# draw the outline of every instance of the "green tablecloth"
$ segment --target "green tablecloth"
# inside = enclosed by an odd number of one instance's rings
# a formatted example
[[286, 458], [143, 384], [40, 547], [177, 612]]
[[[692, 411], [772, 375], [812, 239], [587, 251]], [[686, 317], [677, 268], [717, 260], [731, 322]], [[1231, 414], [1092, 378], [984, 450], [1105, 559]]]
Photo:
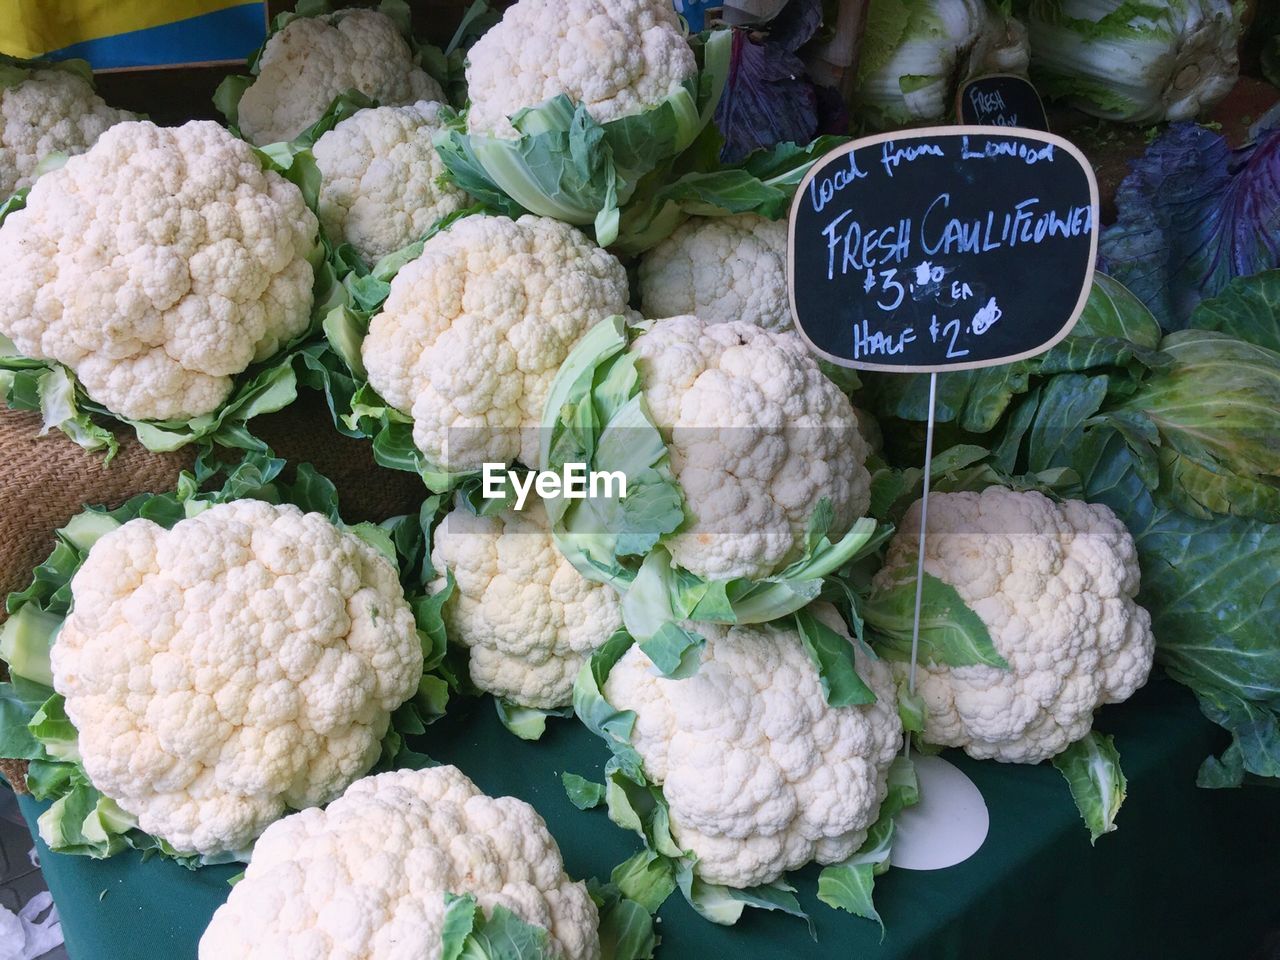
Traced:
[[[1091, 847], [1060, 775], [1048, 765], [1021, 767], [948, 756], [977, 783], [990, 809], [991, 831], [979, 854], [957, 867], [927, 873], [892, 870], [877, 882], [876, 900], [888, 929], [882, 943], [876, 925], [832, 910], [815, 900], [816, 869], [797, 876], [802, 901], [816, 921], [817, 943], [796, 918], [750, 911], [736, 928], [721, 928], [702, 920], [675, 894], [660, 913], [663, 944], [658, 957], [676, 960], [851, 958], [1035, 958], [1142, 958], [1220, 960], [1248, 957], [1280, 917], [1280, 791], [1258, 787], [1226, 792], [1198, 790], [1192, 781], [1205, 753], [1219, 746], [1217, 731], [1200, 716], [1189, 693], [1160, 676], [1128, 704], [1102, 710], [1096, 726], [1115, 735], [1130, 785], [1118, 830]], [[227, 894], [225, 880], [239, 868], [211, 868], [193, 873], [156, 859], [144, 864], [132, 852], [102, 863], [51, 854], [40, 845], [43, 869], [61, 913], [71, 960], [185, 960], [193, 957], [205, 922]], [[571, 721], [554, 722], [543, 742], [525, 745], [501, 729], [488, 700], [470, 703], [435, 726], [418, 746], [443, 762], [457, 763], [489, 794], [512, 794], [530, 801], [548, 821], [574, 876], [603, 875], [635, 849], [633, 837], [610, 824], [602, 811], [578, 812], [567, 802], [558, 777], [563, 769], [596, 778], [607, 756], [604, 745]], [[40, 807], [25, 797], [22, 808], [33, 826]]]

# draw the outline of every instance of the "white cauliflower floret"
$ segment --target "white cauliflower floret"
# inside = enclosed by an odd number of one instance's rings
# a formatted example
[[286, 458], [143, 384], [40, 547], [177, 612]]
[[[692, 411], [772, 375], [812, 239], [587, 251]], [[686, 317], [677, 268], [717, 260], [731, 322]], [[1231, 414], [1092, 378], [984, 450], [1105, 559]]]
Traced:
[[215, 506], [167, 530], [146, 519], [134, 519], [99, 539], [71, 583], [73, 606], [50, 651], [54, 686], [66, 699], [66, 712], [78, 731], [82, 762], [94, 786], [136, 817], [140, 828], [183, 851], [211, 855], [243, 852], [266, 826], [287, 811], [326, 803], [374, 764], [392, 711], [416, 692], [424, 664], [421, 643], [394, 566], [368, 544], [317, 514], [249, 499]]
[[433, 135], [444, 127], [439, 115], [441, 104], [423, 101], [409, 106], [362, 109], [321, 136], [312, 149], [322, 180], [317, 211], [322, 225], [332, 241], [350, 243], [370, 264], [420, 238], [436, 221], [465, 207], [471, 201], [462, 190], [441, 180], [446, 170], [433, 145]]
[[707, 579], [760, 578], [774, 573], [801, 554], [806, 525], [823, 497], [833, 508], [832, 540], [844, 533], [870, 506], [870, 476], [864, 465], [868, 450], [850, 402], [822, 372], [797, 333], [769, 331], [742, 321], [710, 324], [690, 315], [658, 321], [634, 341], [644, 398], [670, 450], [672, 468], [680, 484], [691, 521], [664, 542], [678, 565]]
[[586, 579], [560, 554], [553, 540], [545, 508], [539, 499], [520, 511], [509, 510], [500, 516], [478, 517], [460, 503], [436, 528], [431, 560], [440, 577], [432, 586], [432, 592], [445, 588], [447, 569], [455, 578], [455, 591], [442, 610], [449, 639], [470, 648], [470, 676], [479, 688], [523, 706], [550, 709], [571, 705], [573, 681], [588, 656], [622, 624], [618, 596], [609, 586]]
[[507, 9], [501, 21], [486, 32], [469, 51], [466, 75], [470, 100], [468, 130], [512, 139], [519, 135], [507, 119], [521, 109], [536, 106], [560, 94], [584, 106], [599, 124], [644, 112], [664, 101], [696, 73], [696, 61], [669, 0], [520, 0]]
[[642, 312], [647, 316], [667, 317], [692, 313], [708, 324], [738, 320], [771, 330], [789, 330], [792, 325], [786, 274], [787, 220], [771, 221], [751, 213], [733, 216], [691, 219], [641, 258], [638, 274]]
[[0, 305], [0, 329], [24, 355], [59, 361], [75, 371], [89, 396], [120, 416], [133, 419], [186, 419], [214, 411], [231, 393], [234, 376], [308, 329], [312, 304], [313, 267], [308, 259], [318, 247], [318, 224], [295, 184], [262, 167], [251, 147], [214, 122], [194, 121], [177, 128], [161, 128], [149, 122], [125, 122], [110, 128], [91, 149], [35, 182], [24, 209], [9, 216], [0, 232], [0, 262], [5, 263], [8, 290]]
[[420, 257], [403, 267], [392, 282], [383, 310], [373, 318], [361, 349], [370, 382], [388, 404], [414, 417], [413, 440], [430, 461], [453, 471], [477, 469], [485, 462], [536, 462], [543, 404], [557, 370], [577, 341], [600, 319], [627, 312], [628, 286], [625, 268], [610, 254], [594, 245], [579, 231], [559, 221], [526, 215], [517, 220], [493, 216], [470, 216], [428, 240]]
[[[1134, 602], [1141, 577], [1133, 537], [1108, 507], [1070, 499], [1058, 505], [1041, 494], [993, 487], [980, 492], [940, 493], [930, 497], [924, 571], [951, 585], [987, 628], [995, 648], [1011, 668], [918, 664], [916, 688], [926, 704], [925, 742], [962, 748], [974, 758], [1033, 764], [1053, 756], [1090, 731], [1094, 711], [1104, 704], [1124, 701], [1147, 681], [1155, 648], [1148, 612]], [[885, 567], [872, 584], [876, 589], [891, 586], [894, 567], [915, 569], [919, 526], [919, 502], [912, 506], [887, 551]], [[893, 665], [902, 680], [909, 666]]]
[[[728, 627], [699, 623], [696, 629], [707, 638], [699, 671], [685, 680], [661, 677], [638, 646], [632, 646], [612, 669], [602, 692], [613, 707], [637, 712], [632, 737], [648, 779], [661, 785], [669, 806], [673, 839], [698, 857], [697, 871], [705, 880], [740, 888], [766, 883], [813, 860], [827, 864], [847, 859], [861, 846], [888, 790], [887, 772], [902, 743], [902, 727], [896, 711], [893, 681], [888, 666], [855, 650], [856, 670], [878, 698], [870, 705], [832, 707], [826, 703], [818, 675], [793, 627], [774, 625]], [[848, 637], [835, 608], [819, 603], [810, 609], [825, 623]]]
[[383, 106], [399, 106], [423, 100], [444, 101], [444, 94], [439, 84], [415, 63], [411, 48], [390, 18], [375, 10], [356, 9], [313, 17], [296, 17], [267, 41], [258, 62], [258, 76], [243, 94], [238, 106], [238, 125], [248, 140], [260, 145], [293, 139], [321, 117], [335, 97], [353, 88]]
[[534, 807], [513, 797], [486, 797], [457, 767], [443, 766], [415, 771], [395, 771], [359, 780], [326, 809], [305, 810], [273, 824], [260, 838], [245, 874], [213, 917], [199, 944], [199, 960], [438, 960], [440, 956], [446, 894], [473, 896], [487, 915], [500, 906], [549, 932], [554, 955], [562, 960], [599, 960], [598, 913], [585, 885], [567, 877], [558, 847]]
[[110, 108], [95, 92], [90, 82], [78, 74], [62, 69], [35, 69], [20, 83], [0, 90], [0, 195], [5, 197], [32, 184], [37, 165], [52, 153], [80, 154], [91, 147], [101, 134], [112, 125], [136, 118], [132, 112]]

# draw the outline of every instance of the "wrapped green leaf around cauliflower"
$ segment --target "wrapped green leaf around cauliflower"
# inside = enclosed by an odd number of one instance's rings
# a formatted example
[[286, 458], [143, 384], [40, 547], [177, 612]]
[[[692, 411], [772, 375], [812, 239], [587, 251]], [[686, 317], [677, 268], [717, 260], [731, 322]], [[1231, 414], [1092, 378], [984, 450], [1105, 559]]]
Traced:
[[532, 464], [538, 459], [538, 423], [554, 375], [575, 344], [598, 320], [627, 310], [628, 284], [623, 265], [573, 227], [551, 219], [527, 216], [516, 219], [478, 215], [465, 217], [425, 241], [421, 255], [401, 268], [390, 284], [390, 292], [359, 346], [359, 355], [370, 385], [400, 419], [412, 418], [412, 441], [419, 456], [441, 480], [478, 469], [486, 462]]
[[[673, 839], [697, 858], [696, 873], [708, 882], [741, 888], [768, 883], [812, 861], [828, 864], [845, 860], [861, 846], [888, 790], [888, 769], [903, 743], [888, 664], [855, 651], [858, 672], [876, 695], [874, 704], [830, 707], [794, 628], [775, 625], [705, 626], [707, 642], [699, 672], [686, 680], [661, 677], [639, 646], [632, 646], [612, 668], [602, 692], [614, 708], [636, 712], [631, 738], [649, 781], [661, 787], [669, 809]], [[852, 644], [834, 607], [816, 605], [812, 614]]]
[[1029, 63], [1026, 28], [985, 0], [871, 0], [867, 9], [865, 34], [861, 44], [852, 103], [855, 119], [877, 130], [944, 120], [952, 111], [957, 87], [971, 77], [988, 72], [1025, 74]]
[[[691, 669], [699, 638], [679, 622], [760, 623], [790, 615], [818, 596], [823, 580], [871, 547], [877, 524], [864, 516], [870, 500], [870, 476], [864, 464], [868, 450], [849, 399], [823, 373], [797, 334], [771, 331], [743, 322], [707, 323], [692, 315], [642, 323], [628, 332], [620, 316], [601, 323], [584, 338], [560, 369], [546, 402], [540, 468], [559, 471], [567, 463], [584, 463], [589, 471], [620, 473], [628, 479], [625, 496], [617, 489], [579, 500], [557, 498], [546, 501], [553, 532], [563, 553], [587, 577], [608, 583], [621, 593], [625, 625], [666, 673]], [[854, 691], [831, 689], [838, 703]], [[827, 683], [829, 663], [817, 657]]]
[[[291, 810], [327, 803], [378, 762], [409, 762], [398, 729], [419, 733], [448, 697], [442, 680], [423, 674], [444, 652], [421, 630], [401, 584], [401, 572], [390, 529], [339, 524], [332, 485], [303, 465], [293, 486], [275, 482], [283, 461], [266, 459], [237, 467], [221, 492], [202, 494], [186, 474], [177, 495], [140, 495], [113, 511], [88, 509], [59, 531], [58, 545], [26, 591], [9, 597], [10, 618], [0, 632], [0, 651], [12, 679], [0, 691], [11, 724], [2, 743], [6, 757], [28, 760], [27, 785], [38, 798], [55, 801], [40, 819], [41, 836], [54, 851], [105, 857], [129, 846], [159, 850], [188, 864], [244, 859], [264, 827]], [[267, 502], [284, 495], [327, 512], [307, 512], [292, 503]]]
[[322, 179], [316, 212], [330, 241], [350, 244], [370, 265], [422, 237], [432, 225], [472, 203], [465, 193], [443, 179], [445, 169], [433, 145], [433, 138], [443, 127], [440, 102], [420, 101], [409, 106], [363, 108], [325, 132], [311, 149]]
[[285, 363], [249, 383], [238, 376], [252, 366], [272, 359], [309, 332], [322, 251], [316, 219], [298, 186], [271, 170], [253, 148], [214, 122], [194, 121], [173, 129], [143, 121], [119, 123], [106, 131], [92, 148], [36, 181], [22, 208], [8, 214], [0, 231], [0, 258], [6, 265], [8, 289], [0, 313], [0, 366], [39, 378], [35, 389], [47, 426], [60, 426], [88, 448], [115, 444], [106, 431], [90, 423], [85, 411], [108, 414], [132, 424], [148, 447], [166, 449], [231, 428], [256, 413], [278, 409], [294, 398], [294, 376]]
[[584, 577], [557, 550], [543, 503], [537, 499], [520, 510], [507, 510], [496, 516], [478, 516], [461, 502], [435, 527], [431, 562], [439, 577], [429, 588], [434, 592], [447, 589], [452, 577], [452, 592], [440, 610], [449, 639], [468, 648], [470, 677], [477, 687], [511, 703], [542, 711], [570, 706], [574, 679], [588, 657], [622, 625], [618, 597], [609, 587]]
[[[526, 211], [580, 225], [594, 224], [599, 243], [609, 245], [617, 235], [618, 206], [627, 201], [641, 177], [689, 146], [708, 121], [719, 91], [699, 90], [699, 65], [671, 4], [665, 0], [519, 0], [470, 48], [466, 71], [469, 98], [464, 127], [440, 143], [443, 158], [460, 187], [511, 214]], [[719, 52], [727, 57], [727, 35], [717, 40]], [[723, 86], [723, 69], [716, 68], [719, 84]]]
[[[599, 960], [598, 911], [585, 885], [567, 877], [558, 846], [533, 806], [512, 797], [487, 797], [456, 767], [440, 766], [422, 770], [389, 772], [359, 780], [324, 810], [310, 809], [278, 821], [262, 835], [242, 879], [214, 915], [199, 944], [199, 960], [437, 960], [442, 957], [520, 957], [529, 960]], [[490, 953], [483, 945], [497, 942], [510, 952]]]
[[1229, 0], [1169, 0], [1163, 3], [1134, 3], [1129, 0], [1031, 0], [1025, 13], [1032, 49], [1031, 76], [1047, 96], [1063, 98], [1082, 111], [1104, 118], [1142, 124], [1193, 119], [1225, 97], [1238, 80], [1241, 25], [1236, 6]]
[[107, 128], [123, 121], [137, 119], [133, 113], [108, 106], [94, 91], [90, 66], [83, 60], [64, 61], [56, 64], [22, 61], [0, 56], [0, 199], [30, 186], [38, 174], [39, 163], [54, 154], [74, 155], [86, 151]]
[[786, 274], [787, 220], [772, 221], [751, 213], [734, 216], [691, 218], [641, 258], [638, 271], [641, 311], [645, 316], [664, 317], [692, 314], [709, 323], [740, 321], [776, 331], [789, 330], [792, 325]]
[[[1148, 612], [1135, 602], [1141, 576], [1132, 535], [1107, 507], [1076, 500], [1055, 503], [1039, 492], [990, 487], [980, 492], [937, 493], [930, 497], [925, 548], [926, 602], [915, 691], [923, 699], [923, 740], [930, 744], [963, 748], [971, 757], [1032, 764], [1056, 756], [1090, 732], [1095, 709], [1125, 700], [1147, 682], [1155, 649]], [[899, 683], [907, 684], [920, 510], [918, 502], [912, 506], [887, 550], [884, 567], [875, 577], [864, 614], [882, 655], [892, 657]]]
[[231, 77], [214, 98], [227, 117], [253, 143], [261, 145], [291, 140], [320, 119], [335, 98], [352, 89], [383, 106], [401, 106], [423, 101], [444, 101], [441, 85], [418, 65], [413, 48], [395, 20], [380, 10], [342, 9], [313, 15], [289, 16], [283, 27], [271, 35], [253, 63], [253, 78]]

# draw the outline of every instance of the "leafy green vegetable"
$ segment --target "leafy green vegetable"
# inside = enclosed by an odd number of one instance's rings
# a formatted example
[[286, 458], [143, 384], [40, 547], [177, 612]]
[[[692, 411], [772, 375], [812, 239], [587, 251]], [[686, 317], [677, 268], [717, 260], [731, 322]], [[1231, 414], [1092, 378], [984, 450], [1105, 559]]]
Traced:
[[1280, 568], [1280, 525], [1232, 516], [1189, 517], [1143, 483], [1135, 456], [1120, 436], [1102, 429], [1091, 432], [1078, 454], [1087, 498], [1110, 506], [1130, 529], [1138, 549], [1144, 579], [1139, 599], [1152, 614], [1158, 659], [1173, 678], [1193, 689], [1206, 716], [1231, 732], [1234, 740], [1221, 757], [1207, 759], [1197, 781], [1203, 786], [1238, 786], [1246, 773], [1262, 777], [1280, 778], [1280, 646], [1276, 645], [1275, 624], [1280, 621], [1280, 594], [1274, 572]]
[[1119, 754], [1115, 747], [1113, 737], [1092, 731], [1053, 758], [1052, 763], [1065, 777], [1082, 818], [1089, 830], [1093, 844], [1101, 836], [1116, 829], [1114, 821], [1125, 797], [1127, 782], [1119, 764]]
[[1072, 105], [1095, 116], [1135, 123], [1190, 119], [1228, 94], [1238, 75], [1239, 65], [1235, 53], [1240, 34], [1240, 20], [1229, 0], [1168, 0], [1159, 4], [1138, 0], [1030, 0], [1026, 12], [1031, 44], [1031, 76], [1045, 96], [1067, 99]]

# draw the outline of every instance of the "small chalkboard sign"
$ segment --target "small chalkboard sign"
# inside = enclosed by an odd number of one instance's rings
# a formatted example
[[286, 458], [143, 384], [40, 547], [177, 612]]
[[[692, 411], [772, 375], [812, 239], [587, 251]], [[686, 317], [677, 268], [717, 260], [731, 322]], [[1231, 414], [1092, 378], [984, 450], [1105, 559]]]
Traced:
[[990, 74], [973, 79], [962, 85], [958, 92], [956, 114], [961, 124], [1025, 128], [1047, 132], [1049, 128], [1043, 104], [1034, 86], [1025, 78], [1010, 74]]
[[1084, 306], [1090, 288], [1097, 245], [1099, 191], [1085, 156], [1066, 140], [1043, 132], [957, 126], [882, 135], [846, 144], [816, 162], [799, 187], [790, 214], [788, 272], [792, 314], [798, 330], [816, 352], [840, 365], [863, 369], [919, 372], [989, 366], [1035, 355], [1064, 338]]

